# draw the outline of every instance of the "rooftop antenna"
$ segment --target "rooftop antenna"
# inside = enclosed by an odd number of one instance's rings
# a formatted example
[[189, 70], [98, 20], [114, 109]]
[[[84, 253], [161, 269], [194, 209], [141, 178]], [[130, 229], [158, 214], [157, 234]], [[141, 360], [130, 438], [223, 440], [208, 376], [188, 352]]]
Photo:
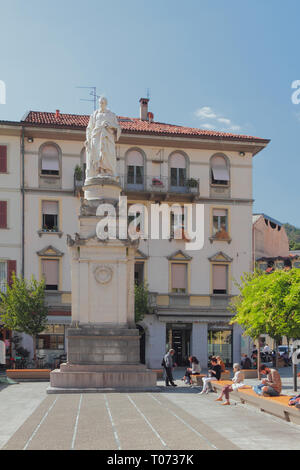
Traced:
[[79, 100], [84, 101], [93, 102], [94, 104], [94, 112], [97, 108], [97, 98], [101, 97], [98, 95], [97, 94], [97, 88], [95, 87], [91, 87], [79, 86], [75, 88], [87, 89], [91, 90], [89, 94], [90, 95], [94, 98], [90, 99], [81, 99]]
[[151, 100], [150, 99], [150, 90], [151, 89], [147, 88], [147, 99]]

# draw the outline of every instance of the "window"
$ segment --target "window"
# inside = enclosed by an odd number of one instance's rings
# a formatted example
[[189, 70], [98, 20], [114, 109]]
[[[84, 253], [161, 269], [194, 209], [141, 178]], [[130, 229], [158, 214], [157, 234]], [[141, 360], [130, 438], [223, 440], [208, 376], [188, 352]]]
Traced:
[[171, 238], [175, 237], [178, 238], [182, 238], [183, 236], [183, 232], [185, 220], [184, 208], [182, 208], [182, 210], [181, 214], [172, 211], [170, 214], [170, 234]]
[[12, 277], [13, 273], [17, 273], [16, 265], [16, 261], [14, 260], [9, 260], [7, 261], [0, 261], [0, 291], [2, 292], [6, 292], [6, 288], [7, 284], [10, 285], [12, 284]]
[[42, 262], [42, 274], [45, 280], [46, 288], [46, 290], [58, 290], [59, 286], [59, 261], [55, 259], [43, 259]]
[[213, 272], [213, 294], [227, 294], [228, 290], [228, 269], [227, 265], [214, 265], [212, 266]]
[[142, 189], [144, 182], [144, 159], [142, 154], [137, 150], [130, 150], [127, 155], [127, 184], [137, 189]]
[[51, 144], [43, 145], [42, 152], [41, 175], [59, 175], [59, 170], [60, 166], [59, 159], [59, 152], [56, 146]]
[[214, 330], [208, 330], [208, 356], [221, 356], [227, 367], [230, 367], [232, 364], [232, 330]]
[[170, 174], [171, 180], [170, 182], [171, 190], [182, 192], [186, 190], [186, 159], [182, 154], [178, 153], [171, 154], [170, 163]]
[[2, 145], [0, 145], [0, 173], [6, 173], [7, 171], [7, 147]]
[[136, 262], [135, 265], [134, 276], [136, 285], [142, 285], [144, 281], [144, 262]]
[[1, 261], [0, 264], [0, 291], [4, 293], [6, 292], [7, 278], [7, 262], [5, 261]]
[[228, 211], [225, 209], [213, 209], [213, 224], [212, 231], [213, 231], [212, 235], [217, 239], [226, 239], [226, 241], [229, 237], [228, 232]]
[[214, 156], [211, 161], [211, 183], [214, 185], [228, 185], [230, 180], [229, 175], [229, 171], [226, 159], [222, 156]]
[[56, 201], [42, 201], [42, 228], [44, 231], [48, 231], [57, 232], [58, 230], [58, 202]]
[[177, 293], [186, 293], [187, 289], [187, 264], [185, 263], [172, 263], [171, 266], [171, 286], [172, 292]]
[[37, 336], [37, 349], [65, 350], [65, 327], [62, 325], [48, 325], [44, 331]]
[[0, 201], [0, 229], [3, 229], [7, 228], [7, 201]]

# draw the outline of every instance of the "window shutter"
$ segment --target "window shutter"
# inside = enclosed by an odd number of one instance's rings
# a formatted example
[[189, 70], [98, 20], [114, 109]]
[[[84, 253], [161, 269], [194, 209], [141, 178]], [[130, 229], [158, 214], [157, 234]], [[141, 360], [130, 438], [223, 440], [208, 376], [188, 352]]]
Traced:
[[42, 156], [42, 170], [60, 171], [59, 170], [59, 155], [58, 151], [56, 147], [52, 145], [47, 145], [43, 147]]
[[42, 201], [42, 212], [43, 214], [52, 215], [57, 215], [58, 213], [58, 202], [54, 201]]
[[144, 161], [143, 157], [141, 153], [135, 150], [133, 150], [129, 152], [127, 156], [127, 165], [130, 166], [144, 166]]
[[7, 201], [0, 201], [0, 228], [7, 228]]
[[42, 270], [46, 285], [58, 285], [58, 260], [56, 260], [46, 259], [42, 261]]
[[171, 157], [171, 159], [170, 164], [171, 168], [180, 168], [185, 169], [186, 167], [186, 162], [185, 158], [182, 154], [178, 153], [174, 153]]
[[13, 271], [16, 275], [17, 274], [16, 269], [16, 261], [14, 260], [9, 260], [7, 263], [7, 281], [9, 286], [13, 285], [12, 284], [12, 277]]
[[0, 146], [0, 173], [6, 173], [7, 171], [7, 147], [5, 146]]
[[187, 268], [186, 264], [176, 264], [172, 263], [172, 288], [185, 289], [187, 284], [186, 280], [186, 276]]
[[225, 265], [214, 265], [213, 268], [213, 289], [216, 290], [226, 291], [227, 293], [227, 266]]

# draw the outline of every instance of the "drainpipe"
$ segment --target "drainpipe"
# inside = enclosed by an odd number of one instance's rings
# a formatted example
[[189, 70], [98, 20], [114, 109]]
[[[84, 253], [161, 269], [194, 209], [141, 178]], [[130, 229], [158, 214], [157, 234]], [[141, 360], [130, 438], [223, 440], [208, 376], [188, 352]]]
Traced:
[[22, 204], [22, 253], [21, 274], [24, 279], [25, 267], [25, 186], [24, 188], [25, 172], [24, 151], [25, 151], [24, 144], [25, 140], [24, 137], [25, 133], [25, 129], [23, 125], [22, 127], [21, 142], [21, 182]]

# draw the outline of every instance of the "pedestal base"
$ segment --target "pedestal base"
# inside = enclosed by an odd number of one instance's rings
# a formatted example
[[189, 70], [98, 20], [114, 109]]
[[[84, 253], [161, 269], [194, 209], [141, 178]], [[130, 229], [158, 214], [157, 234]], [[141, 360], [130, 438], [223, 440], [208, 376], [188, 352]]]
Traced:
[[139, 345], [139, 333], [137, 329], [114, 327], [106, 328], [99, 326], [81, 325], [77, 328], [69, 328], [68, 333], [68, 362], [61, 365], [60, 370], [55, 370], [50, 373], [50, 387], [47, 393], [65, 393], [131, 390], [129, 391], [144, 390], [156, 387], [157, 373], [147, 369], [145, 365], [140, 364]]
[[72, 393], [124, 391], [141, 391], [156, 390], [156, 383], [157, 379], [156, 372], [149, 370], [143, 364], [133, 365], [77, 365], [68, 363], [61, 365], [61, 370], [55, 370], [50, 373], [50, 386], [46, 393]]

